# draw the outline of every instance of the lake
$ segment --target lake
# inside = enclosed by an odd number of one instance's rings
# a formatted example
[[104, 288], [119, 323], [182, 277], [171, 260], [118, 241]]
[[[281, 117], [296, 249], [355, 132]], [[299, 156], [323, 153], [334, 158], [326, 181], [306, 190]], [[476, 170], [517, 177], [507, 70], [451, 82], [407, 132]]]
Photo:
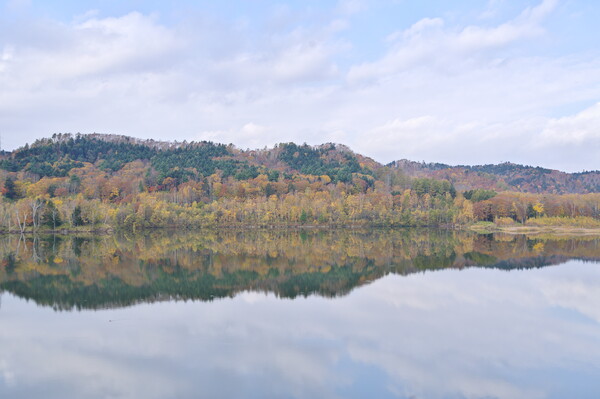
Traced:
[[193, 232], [157, 231], [145, 235], [0, 237], [0, 398], [513, 398], [600, 398], [600, 237], [482, 235], [440, 230], [385, 230], [377, 231], [225, 231]]

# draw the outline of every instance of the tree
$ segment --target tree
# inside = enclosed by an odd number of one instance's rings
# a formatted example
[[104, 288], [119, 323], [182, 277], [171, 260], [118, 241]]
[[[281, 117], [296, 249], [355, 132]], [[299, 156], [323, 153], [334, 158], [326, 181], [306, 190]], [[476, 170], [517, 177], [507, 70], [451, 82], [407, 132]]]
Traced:
[[15, 180], [10, 177], [8, 177], [5, 182], [4, 187], [4, 196], [9, 199], [14, 200], [19, 198], [19, 195], [16, 189], [15, 182], [13, 181]]
[[542, 215], [544, 212], [544, 206], [542, 203], [538, 202], [534, 205], [533, 204], [533, 209], [538, 217]]
[[308, 215], [306, 211], [304, 210], [303, 209], [299, 218], [300, 223], [304, 224], [305, 223], [306, 223], [308, 219]]
[[48, 201], [44, 210], [41, 217], [41, 224], [54, 229], [62, 224], [62, 220], [61, 220], [59, 211], [53, 201]]
[[39, 198], [34, 198], [36, 199], [31, 199], [29, 202], [29, 206], [31, 207], [32, 211], [32, 220], [34, 228], [36, 230], [39, 224], [39, 212], [40, 208], [42, 208], [44, 204], [43, 200]]
[[81, 208], [78, 204], [74, 209], [72, 215], [72, 220], [73, 226], [80, 226], [84, 224], [84, 221], [82, 217], [82, 212]]
[[267, 184], [266, 185], [264, 190], [265, 194], [265, 197], [269, 198], [272, 194], [273, 195], [277, 193], [277, 191], [273, 185], [269, 183]]

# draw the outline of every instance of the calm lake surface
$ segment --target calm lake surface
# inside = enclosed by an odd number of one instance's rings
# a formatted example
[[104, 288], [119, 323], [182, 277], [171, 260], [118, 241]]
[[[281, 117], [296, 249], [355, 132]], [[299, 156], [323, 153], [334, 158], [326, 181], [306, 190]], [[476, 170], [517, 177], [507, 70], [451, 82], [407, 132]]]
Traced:
[[199, 233], [156, 232], [145, 236], [0, 237], [0, 398], [537, 398], [599, 398], [600, 390], [600, 237], [581, 237], [482, 235], [433, 230], [402, 231], [236, 232], [232, 231]]

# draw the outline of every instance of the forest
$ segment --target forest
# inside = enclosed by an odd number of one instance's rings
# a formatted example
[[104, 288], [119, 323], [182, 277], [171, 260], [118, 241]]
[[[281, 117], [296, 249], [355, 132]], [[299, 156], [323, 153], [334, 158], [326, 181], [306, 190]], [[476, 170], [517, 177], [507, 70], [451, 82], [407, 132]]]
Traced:
[[[501, 185], [477, 184], [477, 178], [467, 184], [449, 172], [445, 176], [424, 177], [400, 163], [383, 165], [340, 144], [314, 146], [286, 143], [258, 150], [241, 150], [234, 146], [209, 142], [169, 143], [112, 135], [57, 134], [0, 156], [0, 230], [5, 232], [50, 231], [84, 231], [114, 229], [137, 230], [165, 227], [201, 228], [218, 227], [275, 227], [279, 226], [374, 227], [431, 226], [460, 227], [483, 221], [503, 225], [600, 227], [600, 194], [596, 192], [558, 194], [540, 189], [529, 192], [502, 189]], [[445, 170], [443, 164], [435, 170]], [[506, 165], [499, 169], [506, 173]], [[529, 167], [517, 167], [522, 171]]]

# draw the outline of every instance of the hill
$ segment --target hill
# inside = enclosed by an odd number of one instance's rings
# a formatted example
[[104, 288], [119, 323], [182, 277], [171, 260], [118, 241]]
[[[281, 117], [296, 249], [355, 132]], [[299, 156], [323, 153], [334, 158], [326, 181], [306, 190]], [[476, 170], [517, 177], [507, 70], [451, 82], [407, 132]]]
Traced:
[[421, 163], [403, 159], [388, 164], [389, 167], [400, 170], [408, 176], [413, 177], [423, 177], [437, 179], [445, 179], [453, 183], [457, 190], [462, 191], [477, 189], [485, 189], [499, 191], [511, 191], [531, 193], [565, 194], [570, 193], [576, 193], [580, 194], [600, 192], [600, 171], [590, 171], [578, 173], [570, 173], [538, 167], [526, 166], [508, 162], [495, 165], [491, 164], [470, 166], [463, 165], [453, 166], [437, 163]]
[[152, 140], [141, 140], [125, 136], [94, 134], [87, 135], [55, 134], [52, 138], [38, 140], [30, 146], [26, 145], [10, 154], [0, 161], [0, 169], [12, 172], [26, 172], [41, 177], [65, 177], [73, 170], [91, 164], [108, 173], [119, 172], [127, 164], [134, 161], [141, 161], [158, 174], [157, 178], [161, 181], [170, 176], [176, 183], [203, 177], [219, 172], [225, 178], [232, 176], [239, 180], [247, 180], [264, 173], [276, 181], [280, 173], [320, 176], [326, 175], [333, 181], [349, 182], [353, 173], [372, 174], [372, 169], [362, 168], [358, 161], [365, 158], [357, 156], [344, 145], [326, 144], [315, 147], [290, 143], [279, 144], [274, 149], [254, 150], [240, 150], [233, 146], [204, 141], [200, 142], [159, 142]]

